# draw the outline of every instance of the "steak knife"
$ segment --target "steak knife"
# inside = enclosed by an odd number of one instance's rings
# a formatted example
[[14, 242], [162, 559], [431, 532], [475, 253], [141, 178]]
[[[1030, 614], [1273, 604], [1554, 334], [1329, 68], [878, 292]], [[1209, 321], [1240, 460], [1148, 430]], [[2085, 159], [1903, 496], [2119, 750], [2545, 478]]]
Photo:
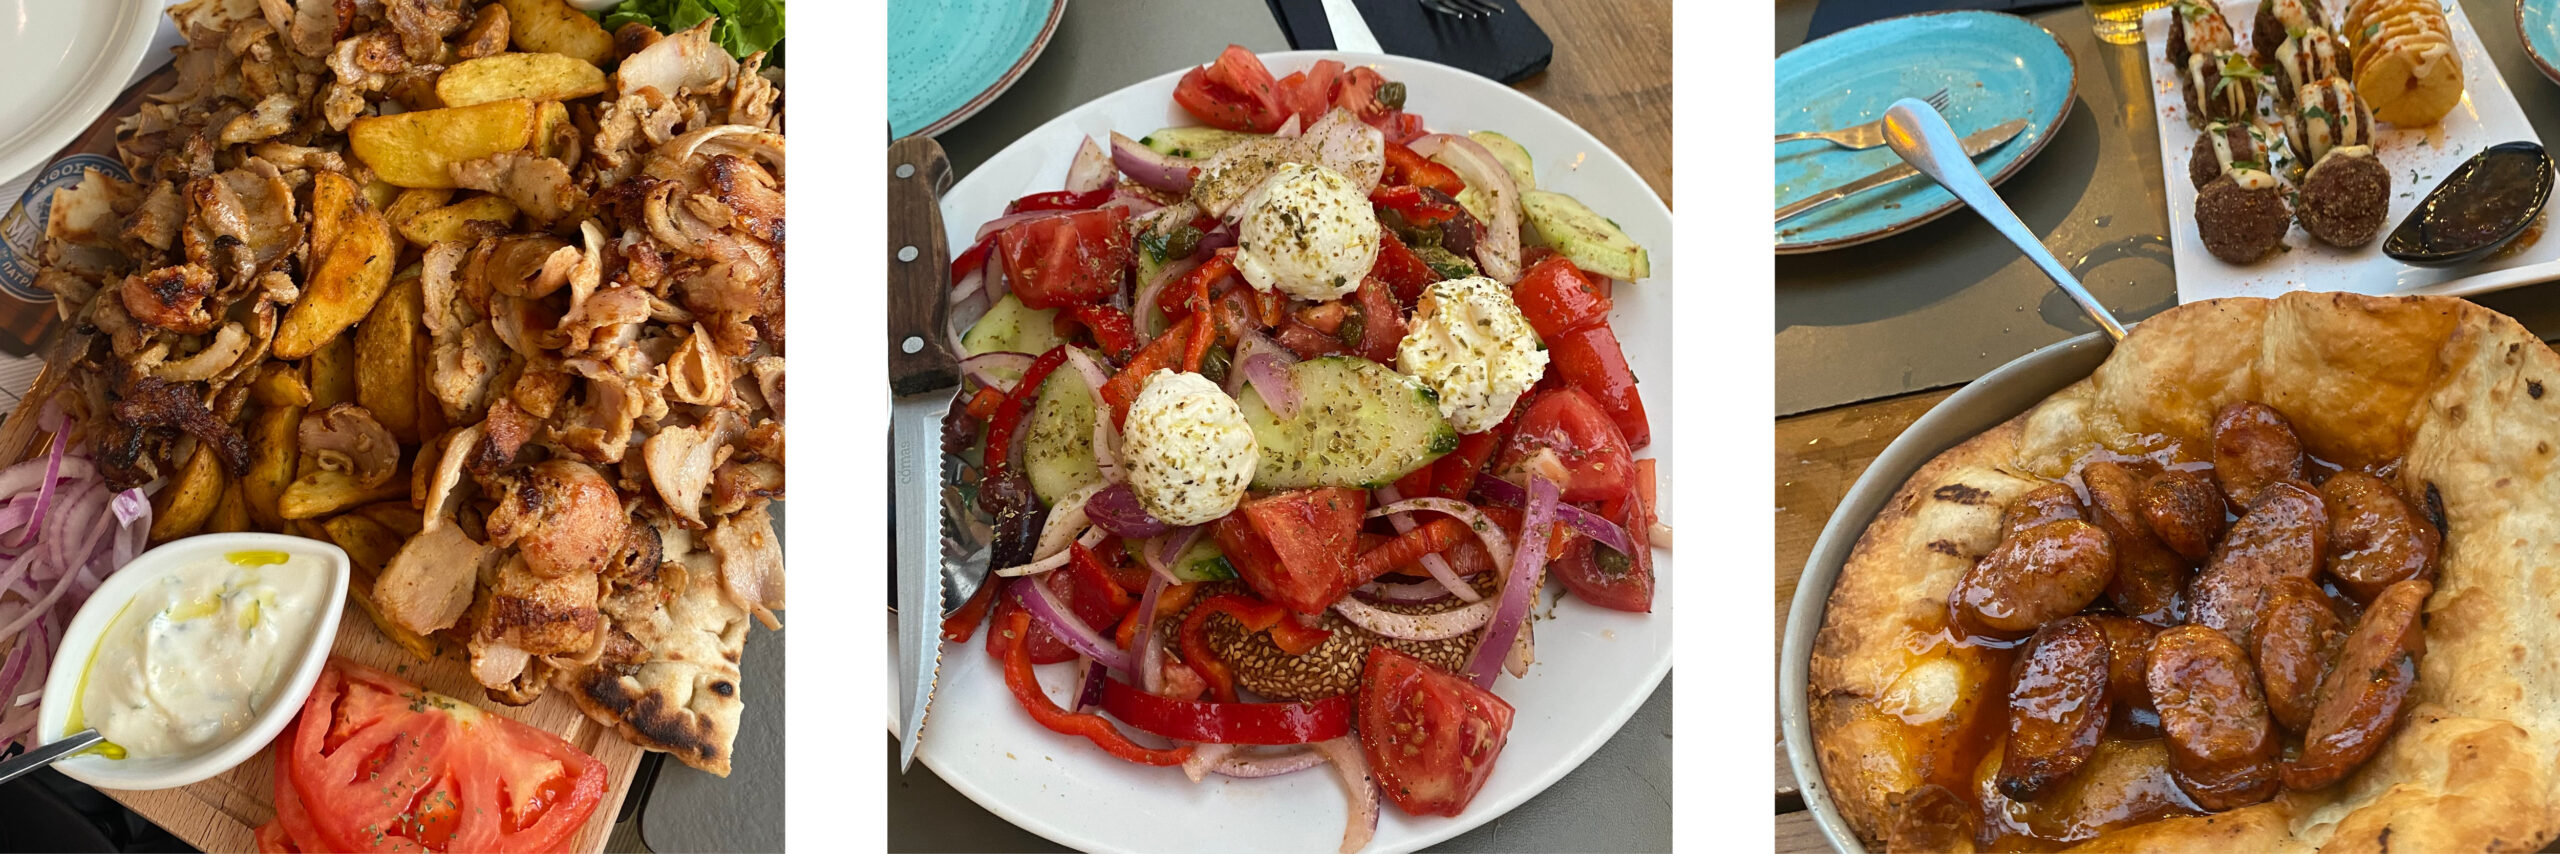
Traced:
[[946, 326], [950, 258], [938, 200], [952, 179], [943, 149], [932, 138], [910, 137], [891, 143], [889, 198], [888, 353], [892, 438], [902, 742], [900, 764], [902, 773], [912, 763], [934, 691], [941, 653], [939, 633], [944, 589], [941, 525], [942, 424], [961, 383], [956, 356], [948, 347]]
[[[1918, 170], [1906, 163], [1897, 164], [1841, 186], [1780, 207], [1775, 212], [1775, 222], [1782, 222], [1852, 195], [1918, 175]], [[1961, 146], [1967, 157], [1977, 157], [2002, 145], [2024, 130], [2028, 123], [2023, 119], [2014, 119], [1964, 137], [1961, 141]]]

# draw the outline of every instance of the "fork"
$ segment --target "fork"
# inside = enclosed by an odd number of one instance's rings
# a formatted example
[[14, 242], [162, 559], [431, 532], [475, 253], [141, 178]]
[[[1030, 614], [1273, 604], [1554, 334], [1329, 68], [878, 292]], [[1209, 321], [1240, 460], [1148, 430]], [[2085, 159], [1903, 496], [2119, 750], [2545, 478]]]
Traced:
[[1506, 9], [1491, 0], [1418, 0], [1419, 4], [1426, 8], [1444, 15], [1464, 19], [1477, 19], [1502, 14]]
[[[1883, 132], [1884, 120], [1880, 119], [1868, 123], [1833, 131], [1817, 131], [1780, 134], [1775, 137], [1775, 143], [1781, 143], [1809, 139], [1822, 139], [1847, 149], [1865, 149], [1883, 145], [1885, 141]], [[1924, 99], [1933, 109], [1943, 111], [1947, 105], [1948, 89], [1943, 88]]]

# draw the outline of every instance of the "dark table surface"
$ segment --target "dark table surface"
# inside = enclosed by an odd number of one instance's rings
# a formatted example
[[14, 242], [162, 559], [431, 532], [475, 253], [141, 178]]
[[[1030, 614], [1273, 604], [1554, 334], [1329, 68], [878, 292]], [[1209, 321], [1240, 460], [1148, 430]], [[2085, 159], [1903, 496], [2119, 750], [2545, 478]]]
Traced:
[[[2032, 264], [1972, 213], [1959, 210], [1923, 227], [1853, 249], [1776, 258], [1776, 353], [1779, 381], [1775, 415], [1782, 416], [1962, 384], [2036, 348], [2095, 329]], [[2010, 206], [2121, 320], [2130, 324], [2176, 304], [2175, 272], [2166, 240], [2167, 216], [2156, 126], [2142, 47], [2107, 45], [2092, 36], [2088, 11], [2072, 5], [2027, 16], [2059, 37], [2078, 65], [2078, 100], [2049, 145], [1998, 189]], [[2460, 5], [2539, 135], [2550, 141], [2560, 129], [2560, 88], [2541, 74], [2524, 51], [2515, 26], [2515, 0], [2464, 0]], [[2560, 293], [2546, 283], [2475, 298], [2484, 306], [2509, 314], [2548, 337], [2560, 331]], [[1776, 11], [1776, 54], [1800, 45], [1818, 4], [1815, 0], [1779, 0]]]

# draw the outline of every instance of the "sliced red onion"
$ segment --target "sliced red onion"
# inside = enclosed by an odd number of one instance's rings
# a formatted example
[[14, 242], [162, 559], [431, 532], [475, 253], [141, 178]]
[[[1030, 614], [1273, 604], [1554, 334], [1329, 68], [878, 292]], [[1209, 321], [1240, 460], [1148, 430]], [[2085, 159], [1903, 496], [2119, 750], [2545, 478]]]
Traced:
[[14, 691], [25, 676], [28, 663], [33, 657], [37, 646], [42, 646], [42, 633], [38, 631], [29, 633], [14, 644], [5, 662], [0, 664], [0, 690]]
[[1116, 192], [1098, 208], [1120, 208], [1126, 210], [1134, 218], [1152, 213], [1166, 206], [1139, 191], [1121, 190]]
[[1238, 749], [1240, 745], [1213, 743], [1196, 743], [1193, 748], [1193, 752], [1181, 766], [1184, 773], [1192, 782], [1197, 783], [1204, 779], [1206, 774], [1230, 754]]
[[1539, 574], [1545, 563], [1550, 530], [1555, 520], [1558, 492], [1556, 485], [1542, 477], [1533, 476], [1529, 488], [1530, 499], [1524, 513], [1521, 548], [1511, 561], [1497, 563], [1510, 567], [1500, 594], [1500, 606], [1471, 656], [1466, 674], [1480, 687], [1490, 687], [1503, 661], [1509, 655], [1536, 598]]
[[1506, 167], [1480, 144], [1462, 135], [1432, 134], [1417, 139], [1409, 145], [1414, 152], [1450, 167], [1467, 186], [1484, 193], [1486, 237], [1474, 247], [1478, 262], [1488, 276], [1507, 285], [1517, 280], [1521, 272], [1520, 194]]
[[1352, 597], [1346, 597], [1333, 603], [1334, 611], [1356, 626], [1381, 636], [1404, 640], [1431, 641], [1461, 636], [1483, 627], [1495, 613], [1496, 602], [1487, 599], [1450, 611], [1433, 614], [1403, 614], [1383, 610]]
[[1273, 132], [1273, 136], [1284, 138], [1293, 138], [1302, 135], [1300, 116], [1293, 114], [1286, 119], [1282, 125]]
[[1155, 189], [1178, 193], [1188, 193], [1201, 166], [1196, 160], [1165, 155], [1149, 148], [1137, 141], [1114, 131], [1111, 135], [1111, 158], [1115, 166], [1135, 182]]
[[[996, 570], [998, 576], [1017, 577], [1045, 573], [1063, 567], [1072, 558], [1072, 551], [1062, 546], [1053, 553], [1027, 564]], [[1073, 541], [1090, 549], [1096, 547], [1107, 534], [1098, 527], [1087, 527], [1082, 535]]]
[[1194, 257], [1203, 257], [1208, 253], [1236, 245], [1238, 239], [1235, 226], [1231, 223], [1223, 223], [1205, 232], [1196, 248]]
[[1156, 269], [1155, 275], [1141, 283], [1133, 308], [1134, 327], [1141, 342], [1151, 341], [1165, 332], [1159, 325], [1164, 319], [1163, 313], [1157, 308], [1160, 295], [1165, 287], [1183, 275], [1197, 268], [1202, 262], [1190, 258], [1170, 262]]
[[1456, 598], [1449, 587], [1434, 579], [1413, 583], [1389, 584], [1374, 582], [1352, 590], [1351, 595], [1369, 604], [1411, 606], [1435, 604]]
[[[1582, 508], [1561, 502], [1557, 506], [1558, 520], [1589, 536], [1596, 542], [1622, 554], [1631, 556], [1637, 551], [1625, 528]], [[1488, 474], [1479, 477], [1474, 484], [1474, 490], [1481, 493], [1493, 503], [1509, 506], [1519, 506], [1526, 503], [1529, 494], [1521, 486]]]
[[[68, 431], [63, 425], [57, 425], [50, 445], [26, 537], [16, 544], [22, 547], [32, 543], [51, 503], [65, 457]], [[0, 482], [0, 486], [12, 486]]]
[[1273, 777], [1297, 772], [1323, 763], [1326, 756], [1313, 748], [1299, 747], [1275, 753], [1247, 750], [1232, 751], [1212, 769], [1215, 773], [1233, 778], [1254, 779]]
[[1288, 365], [1268, 351], [1253, 354], [1242, 359], [1238, 367], [1247, 380], [1257, 391], [1272, 413], [1283, 420], [1293, 419], [1299, 404], [1297, 390], [1288, 373]]
[[990, 306], [1010, 293], [1006, 266], [1001, 252], [991, 251], [986, 259], [982, 270], [984, 277], [983, 287], [987, 301]]
[[[1295, 364], [1295, 355], [1253, 327], [1255, 324], [1245, 324], [1238, 334], [1238, 341], [1234, 354], [1233, 364], [1240, 367], [1244, 362], [1264, 353], [1275, 354], [1284, 366]], [[1239, 397], [1248, 378], [1243, 370], [1230, 370], [1221, 387], [1232, 397]]]
[[1144, 507], [1127, 483], [1112, 483], [1093, 496], [1085, 505], [1085, 512], [1093, 524], [1125, 540], [1140, 540], [1160, 535], [1172, 530], [1171, 526], [1155, 518]]
[[[1032, 354], [999, 351], [980, 354], [961, 360], [958, 365], [964, 373], [984, 385], [1006, 394], [1012, 393], [1016, 385], [1036, 359]], [[1012, 372], [1010, 377], [996, 373], [998, 369]]]
[[1034, 582], [1011, 585], [1022, 604], [1050, 633], [1071, 649], [1111, 669], [1126, 671], [1130, 666], [1129, 655], [1074, 615], [1073, 611], [1044, 583]]
[[1080, 668], [1084, 675], [1074, 710], [1080, 712], [1099, 707], [1102, 701], [1103, 683], [1108, 669], [1101, 661], [1089, 658], [1082, 660]]
[[1111, 157], [1089, 137], [1085, 137], [1082, 141], [1071, 163], [1063, 189], [1069, 192], [1087, 192], [1110, 185], [1118, 176]]
[[[1460, 577], [1441, 554], [1435, 552], [1423, 555], [1420, 562], [1445, 595], [1453, 595], [1469, 603], [1477, 602], [1484, 597]], [[1396, 504], [1404, 499], [1395, 485], [1391, 483], [1376, 490], [1377, 503], [1381, 505]], [[1407, 512], [1388, 515], [1391, 526], [1400, 534], [1408, 533], [1418, 525]]]
[[1349, 810], [1340, 854], [1352, 854], [1363, 848], [1374, 835], [1379, 815], [1378, 790], [1355, 734], [1312, 743], [1312, 749], [1335, 766], [1346, 786]]
[[1065, 350], [1068, 361], [1085, 383], [1086, 390], [1096, 408], [1090, 443], [1099, 472], [1107, 483], [1116, 483], [1122, 480], [1117, 454], [1118, 434], [1113, 420], [1102, 407], [1102, 389], [1108, 381], [1108, 375], [1081, 347], [1069, 347]]
[[1381, 130], [1362, 121], [1349, 111], [1336, 108], [1307, 128], [1303, 136], [1318, 163], [1330, 170], [1349, 178], [1364, 195], [1374, 189], [1382, 176], [1384, 165], [1384, 137]]
[[[1023, 212], [1001, 216], [982, 224], [973, 240], [982, 240], [1015, 224], [1072, 215], [1078, 211], [1054, 210], [1024, 211]], [[998, 251], [991, 251], [988, 258], [988, 263], [993, 264], [1002, 253]]]
[[1191, 525], [1170, 530], [1152, 539], [1142, 551], [1142, 556], [1151, 570], [1171, 583], [1183, 583], [1173, 575], [1172, 564], [1197, 541], [1207, 529], [1207, 525]]
[[1454, 499], [1434, 497], [1405, 499], [1375, 508], [1366, 514], [1367, 519], [1391, 514], [1426, 510], [1456, 517], [1482, 540], [1495, 566], [1499, 568], [1508, 568], [1512, 561], [1512, 548], [1509, 537], [1502, 528], [1474, 506]]

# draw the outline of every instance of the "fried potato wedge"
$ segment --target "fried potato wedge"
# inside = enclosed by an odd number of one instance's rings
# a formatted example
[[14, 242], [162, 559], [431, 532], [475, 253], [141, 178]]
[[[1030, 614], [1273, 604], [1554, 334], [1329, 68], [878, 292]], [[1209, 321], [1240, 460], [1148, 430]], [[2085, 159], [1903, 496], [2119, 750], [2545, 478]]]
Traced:
[[230, 533], [250, 530], [249, 504], [243, 495], [240, 481], [233, 480], [227, 482], [219, 497], [214, 511], [203, 527], [202, 533]]
[[270, 350], [276, 358], [297, 359], [312, 355], [368, 313], [386, 290], [398, 260], [398, 247], [381, 215], [361, 208], [344, 225], [336, 244], [304, 283], [300, 297], [284, 316]]
[[535, 151], [542, 156], [561, 160], [566, 164], [574, 166], [574, 158], [570, 152], [577, 143], [578, 131], [573, 123], [565, 105], [557, 101], [542, 103], [534, 145]]
[[299, 457], [298, 430], [304, 408], [296, 406], [271, 406], [260, 409], [254, 417], [247, 437], [251, 446], [250, 472], [241, 480], [241, 492], [247, 503], [249, 516], [258, 530], [283, 531], [286, 519], [279, 512], [280, 498], [294, 480], [294, 472]]
[[418, 443], [417, 410], [420, 398], [417, 382], [419, 375], [415, 363], [416, 339], [424, 337], [421, 280], [413, 274], [398, 278], [353, 335], [355, 400], [403, 445]]
[[312, 353], [306, 360], [314, 408], [324, 408], [356, 400], [356, 360], [355, 343], [352, 336], [338, 335]]
[[225, 490], [226, 480], [215, 454], [207, 446], [199, 444], [177, 471], [176, 477], [151, 498], [153, 514], [149, 536], [152, 543], [164, 542], [196, 534], [211, 517]]
[[360, 515], [393, 532], [403, 539], [416, 535], [423, 527], [422, 513], [405, 501], [396, 499], [365, 505], [352, 511], [351, 515]]
[[400, 549], [405, 538], [398, 533], [363, 515], [351, 513], [332, 518], [322, 523], [331, 540], [347, 552], [356, 569], [366, 575], [378, 575]]
[[383, 209], [386, 220], [396, 229], [418, 215], [448, 205], [454, 194], [454, 190], [438, 188], [403, 189], [394, 202]]
[[474, 105], [425, 110], [355, 119], [346, 132], [353, 152], [383, 180], [405, 188], [456, 188], [449, 166], [528, 147], [538, 126], [539, 109], [535, 101], [524, 99], [511, 99]]
[[492, 222], [500, 232], [511, 226], [517, 214], [517, 207], [506, 198], [493, 195], [476, 195], [457, 202], [419, 213], [400, 223], [399, 230], [403, 238], [414, 246], [427, 247], [437, 242], [469, 240], [476, 237], [473, 222]]
[[395, 201], [402, 188], [375, 176], [363, 188], [362, 192], [368, 203], [376, 210], [385, 209]]
[[290, 363], [269, 361], [260, 367], [250, 386], [251, 401], [265, 407], [289, 407], [298, 408], [310, 406], [313, 401], [313, 394], [300, 372]]
[[613, 39], [597, 21], [561, 0], [499, 0], [509, 13], [511, 38], [517, 50], [563, 54], [593, 64], [602, 64], [612, 57]]
[[350, 179], [333, 172], [319, 171], [314, 173], [310, 201], [311, 221], [309, 256], [315, 264], [326, 257], [338, 239], [344, 224], [359, 207], [357, 200], [361, 191]]
[[279, 515], [288, 520], [307, 520], [333, 515], [360, 505], [403, 497], [408, 494], [411, 479], [408, 472], [402, 471], [378, 486], [367, 488], [352, 474], [331, 469], [315, 469], [293, 481], [281, 494], [278, 506]]
[[435, 81], [436, 95], [449, 107], [459, 107], [517, 98], [553, 103], [600, 94], [607, 88], [604, 72], [592, 62], [559, 53], [505, 53], [467, 60], [447, 68]]

